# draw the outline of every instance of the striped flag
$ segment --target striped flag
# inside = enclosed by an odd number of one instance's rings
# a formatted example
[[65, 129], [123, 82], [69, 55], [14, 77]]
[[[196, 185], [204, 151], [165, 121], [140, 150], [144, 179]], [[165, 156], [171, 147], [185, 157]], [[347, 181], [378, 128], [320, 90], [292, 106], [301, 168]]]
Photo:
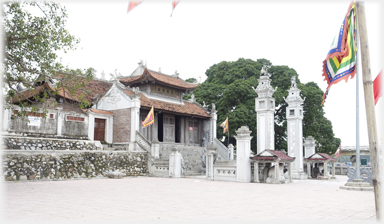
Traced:
[[172, 18], [173, 11], [179, 2], [180, 1], [173, 1], [172, 4], [172, 11], [171, 16]]
[[154, 123], [154, 108], [152, 105], [152, 107], [144, 121], [142, 121], [143, 128], [148, 126]]
[[341, 145], [340, 143], [339, 147], [335, 153], [335, 158], [338, 158], [341, 154]]
[[141, 1], [130, 1], [129, 4], [127, 12], [128, 13], [132, 10], [137, 6], [143, 2]]
[[[327, 91], [332, 85], [337, 83], [342, 80], [344, 80], [347, 82], [349, 77], [353, 78], [356, 72], [356, 55], [357, 51], [356, 32], [356, 9], [355, 4], [356, 3], [352, 2], [349, 7], [348, 11], [343, 21], [340, 29], [333, 41], [330, 48], [325, 60], [323, 62], [323, 75], [328, 84]], [[323, 104], [326, 98], [327, 90], [323, 96]]]
[[225, 121], [220, 125], [223, 129], [223, 133], [227, 132], [229, 128], [228, 127], [228, 116]]
[[373, 82], [373, 88], [375, 104], [375, 106], [377, 102], [382, 95], [382, 71], [380, 71], [380, 72]]

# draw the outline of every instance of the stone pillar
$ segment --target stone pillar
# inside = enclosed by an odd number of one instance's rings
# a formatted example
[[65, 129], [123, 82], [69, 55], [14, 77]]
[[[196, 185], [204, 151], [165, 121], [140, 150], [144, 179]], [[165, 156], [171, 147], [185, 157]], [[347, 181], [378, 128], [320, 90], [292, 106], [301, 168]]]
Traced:
[[280, 161], [279, 159], [275, 162], [274, 167], [275, 165], [275, 178], [274, 183], [276, 184], [280, 184], [280, 177], [281, 179], [280, 174], [279, 160]]
[[159, 157], [159, 142], [156, 136], [155, 138], [152, 142], [151, 147], [151, 155], [156, 159], [160, 158]]
[[[57, 110], [57, 136], [61, 136], [62, 127], [63, 119], [65, 119], [65, 116], [61, 112], [63, 108], [59, 107], [56, 107], [55, 110]], [[91, 118], [94, 118], [93, 117], [93, 115], [88, 114], [89, 120], [89, 126], [88, 137], [90, 140], [94, 140], [94, 123], [93, 119], [91, 124]], [[91, 129], [92, 127], [92, 131]]]
[[213, 167], [215, 158], [216, 150], [217, 150], [215, 146], [212, 143], [210, 146], [206, 148], [206, 178], [209, 180], [213, 180], [214, 178], [214, 171]]
[[271, 80], [267, 75], [262, 75], [258, 81], [259, 83], [256, 89], [254, 89], [258, 96], [255, 100], [255, 109], [257, 113], [257, 154], [267, 149], [274, 150], [274, 120], [275, 104], [275, 100], [272, 96], [275, 91], [276, 91], [277, 87], [274, 90], [270, 84]]
[[3, 106], [4, 110], [2, 110], [3, 114], [1, 115], [3, 118], [3, 120], [1, 132], [7, 132], [9, 129], [9, 123], [10, 117], [12, 113], [12, 111], [8, 109], [5, 109], [5, 106]]
[[236, 167], [237, 181], [240, 182], [250, 182], [251, 180], [251, 167], [250, 162], [251, 146], [250, 142], [252, 138], [252, 136], [250, 136], [251, 132], [248, 127], [244, 126], [243, 126], [237, 130], [235, 138], [237, 142], [237, 152]]
[[307, 165], [307, 173], [308, 179], [311, 179], [311, 163], [308, 162]]
[[324, 174], [324, 178], [328, 178], [328, 166], [327, 162], [324, 162], [323, 169]]
[[305, 154], [304, 158], [307, 158], [312, 155], [315, 154], [315, 140], [312, 136], [308, 136], [305, 140], [304, 144], [305, 150]]
[[234, 146], [231, 144], [228, 145], [229, 155], [229, 160], [233, 160], [234, 158]]
[[182, 156], [181, 154], [175, 146], [173, 149], [172, 147], [172, 151], [170, 155], [169, 162], [169, 176], [171, 177], [180, 178], [182, 174]]
[[174, 160], [175, 156], [175, 151], [172, 150], [172, 151], [169, 156], [169, 177], [174, 177], [175, 173], [174, 174], [175, 168], [175, 163], [174, 165], [175, 159]]
[[302, 127], [303, 113], [303, 109], [302, 105], [304, 102], [300, 95], [300, 89], [297, 88], [296, 81], [296, 76], [291, 77], [291, 88], [287, 91], [289, 92], [288, 96], [285, 100], [288, 105], [286, 109], [287, 125], [288, 151], [288, 156], [297, 158], [292, 163], [292, 179], [307, 179], [307, 174], [303, 170], [303, 145], [302, 141], [303, 131]]
[[129, 150], [132, 151], [134, 150], [134, 146], [133, 142], [137, 141], [136, 140], [136, 131], [139, 131], [140, 119], [140, 99], [139, 101], [140, 96], [138, 93], [138, 87], [133, 87], [134, 91], [133, 90], [134, 94], [132, 97], [131, 119], [131, 133], [130, 140], [131, 144], [129, 144]]
[[332, 174], [331, 179], [336, 179], [335, 174], [335, 163], [332, 163]]
[[290, 183], [294, 182], [292, 180], [291, 165], [289, 162], [288, 167], [288, 175], [289, 183]]
[[259, 164], [258, 162], [254, 162], [254, 182], [256, 183], [260, 183], [259, 178]]
[[217, 138], [217, 114], [216, 107], [214, 103], [212, 103], [211, 118], [211, 129], [212, 135], [210, 135], [211, 137], [211, 139], [209, 139], [209, 144], [212, 144], [214, 139]]

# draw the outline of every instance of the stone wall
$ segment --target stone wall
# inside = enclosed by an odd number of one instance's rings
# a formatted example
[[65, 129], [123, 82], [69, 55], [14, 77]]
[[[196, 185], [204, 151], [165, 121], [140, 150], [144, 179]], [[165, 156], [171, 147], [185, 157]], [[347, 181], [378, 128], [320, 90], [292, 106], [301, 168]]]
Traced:
[[102, 146], [99, 141], [79, 140], [66, 139], [44, 138], [23, 137], [19, 137], [13, 136], [15, 137], [2, 137], [2, 149], [15, 150], [102, 150]]
[[6, 151], [2, 154], [3, 166], [3, 176], [6, 181], [25, 180], [58, 180], [84, 178], [106, 177], [108, 173], [118, 170], [126, 176], [140, 176], [147, 175], [147, 162], [148, 156], [146, 152], [138, 153], [123, 151], [62, 151], [22, 151], [18, 152], [12, 151]]
[[160, 159], [169, 159], [169, 154], [170, 156], [172, 147], [176, 146], [179, 150], [180, 154], [181, 153], [184, 160], [184, 167], [185, 167], [184, 171], [186, 175], [194, 175], [199, 174], [203, 171], [202, 166], [202, 162], [201, 158], [203, 154], [203, 148], [201, 147], [186, 146], [182, 143], [178, 144], [176, 143], [172, 144], [168, 144], [160, 143]]
[[131, 109], [129, 108], [127, 109], [112, 110], [110, 111], [114, 113], [114, 117], [113, 138], [113, 142], [116, 143], [121, 143], [130, 142], [131, 128]]
[[[34, 104], [39, 107], [46, 108], [47, 110], [47, 117], [45, 118], [39, 117], [40, 112], [35, 115], [30, 116], [39, 120], [39, 124], [32, 125], [31, 123], [28, 123], [28, 118], [24, 119], [19, 118], [11, 119], [11, 115], [15, 112], [13, 110], [21, 110], [17, 105], [12, 110], [8, 110], [3, 119], [4, 124], [5, 122], [4, 131], [11, 133], [21, 133], [28, 136], [39, 137], [55, 137], [58, 135], [65, 138], [86, 139], [88, 138], [88, 115], [81, 110], [77, 105], [69, 102], [57, 103], [55, 99], [51, 97], [43, 103], [35, 102]], [[84, 119], [83, 121], [67, 121], [66, 116], [80, 117]], [[58, 129], [60, 125], [60, 131]], [[61, 125], [57, 124], [61, 123]]]

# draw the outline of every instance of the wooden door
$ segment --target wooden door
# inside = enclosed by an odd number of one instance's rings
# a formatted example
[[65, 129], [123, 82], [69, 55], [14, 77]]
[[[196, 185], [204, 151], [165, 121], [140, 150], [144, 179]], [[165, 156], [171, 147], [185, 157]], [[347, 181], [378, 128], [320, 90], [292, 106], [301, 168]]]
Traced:
[[105, 125], [106, 121], [105, 119], [101, 119], [95, 118], [94, 129], [94, 140], [103, 141], [105, 141]]
[[[200, 144], [199, 139], [199, 122], [196, 120], [188, 120], [188, 125], [187, 129], [188, 135], [188, 142], [186, 143], [193, 144]], [[192, 131], [189, 129], [192, 128]]]
[[175, 142], [175, 117], [173, 116], [164, 116], [163, 121], [163, 130], [164, 135], [163, 136], [164, 140], [162, 141], [167, 142]]

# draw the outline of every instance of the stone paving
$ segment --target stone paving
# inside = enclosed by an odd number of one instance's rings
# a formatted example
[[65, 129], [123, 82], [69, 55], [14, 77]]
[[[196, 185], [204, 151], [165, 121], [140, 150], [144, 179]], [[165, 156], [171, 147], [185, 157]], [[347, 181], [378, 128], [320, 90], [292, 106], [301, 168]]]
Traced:
[[178, 178], [130, 177], [119, 179], [93, 179], [54, 181], [2, 182], [3, 194], [3, 219], [8, 223], [13, 221], [28, 222], [36, 222], [45, 221], [50, 223], [59, 221], [102, 222], [110, 221], [114, 222], [127, 221], [143, 222], [152, 221], [175, 222], [182, 221], [196, 222], [205, 221], [225, 223], [234, 221], [241, 222], [259, 221], [264, 222], [297, 221], [307, 223], [307, 221], [328, 222], [375, 222], [374, 194], [371, 192], [342, 190], [338, 188], [347, 182], [347, 176], [337, 176], [337, 180], [296, 180], [291, 184], [264, 184], [210, 181], [200, 177]]

